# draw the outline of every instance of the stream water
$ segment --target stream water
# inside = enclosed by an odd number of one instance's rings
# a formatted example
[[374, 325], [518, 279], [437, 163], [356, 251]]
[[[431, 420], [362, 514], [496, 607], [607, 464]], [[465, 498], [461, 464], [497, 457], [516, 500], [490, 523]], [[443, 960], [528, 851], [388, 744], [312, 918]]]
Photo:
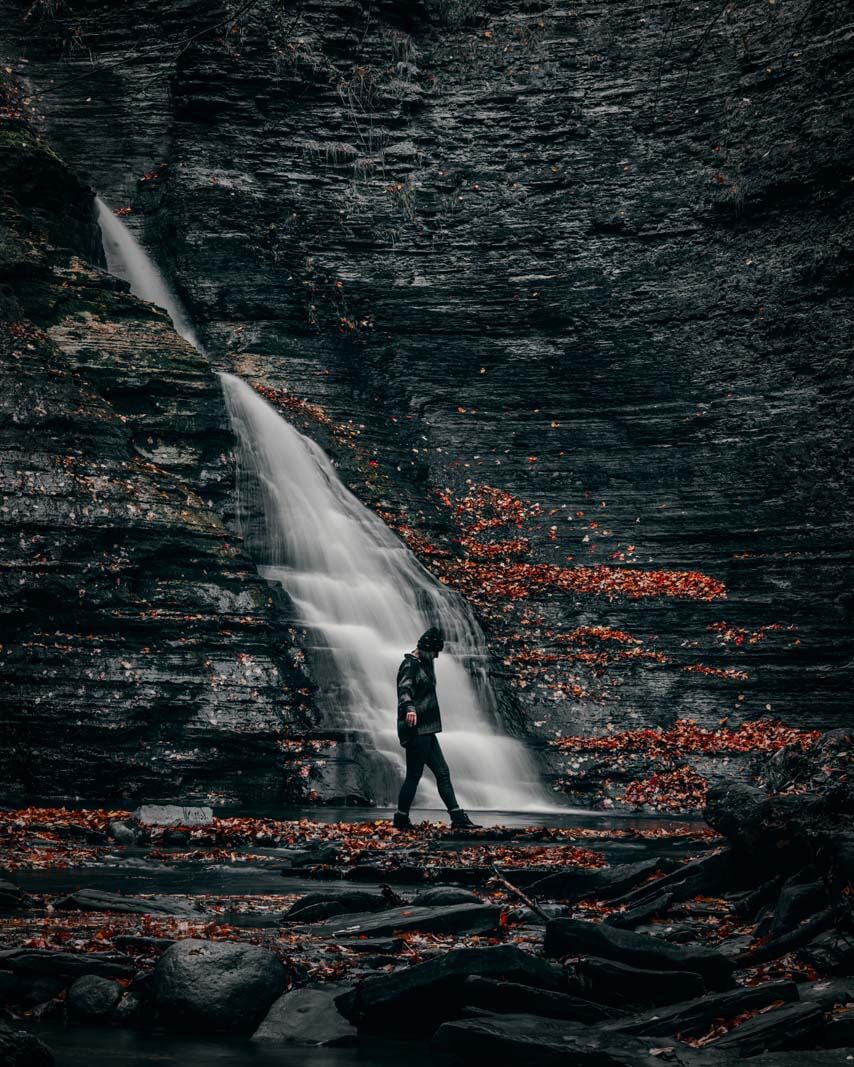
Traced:
[[404, 1062], [409, 1067], [429, 1067], [450, 1062], [444, 1057], [430, 1050], [429, 1045], [376, 1039], [360, 1039], [359, 1046], [352, 1048], [311, 1048], [275, 1043], [256, 1044], [248, 1040], [223, 1035], [201, 1036], [181, 1036], [165, 1033], [43, 1023], [28, 1026], [29, 1030], [46, 1043], [55, 1054], [57, 1067], [92, 1067], [95, 1063], [111, 1067], [255, 1067], [397, 1067]]
[[[263, 532], [250, 541], [261, 575], [285, 588], [310, 639], [306, 652], [319, 687], [318, 702], [332, 725], [350, 727], [366, 738], [364, 762], [375, 804], [394, 803], [405, 763], [395, 730], [396, 672], [403, 656], [429, 625], [439, 625], [446, 637], [446, 649], [437, 662], [437, 677], [444, 727], [441, 743], [453, 772], [461, 805], [472, 809], [550, 810], [556, 806], [541, 785], [534, 761], [522, 743], [502, 734], [486, 669], [485, 640], [465, 602], [430, 575], [388, 527], [341, 483], [329, 458], [318, 445], [300, 433], [246, 383], [232, 374], [221, 374], [221, 380], [232, 425], [238, 441], [239, 485], [251, 484], [263, 503]], [[160, 271], [124, 223], [99, 198], [98, 213], [109, 270], [130, 283], [133, 293], [166, 309], [179, 333], [198, 348], [199, 344], [189, 317]], [[415, 805], [436, 804], [435, 786], [429, 776], [424, 777]]]

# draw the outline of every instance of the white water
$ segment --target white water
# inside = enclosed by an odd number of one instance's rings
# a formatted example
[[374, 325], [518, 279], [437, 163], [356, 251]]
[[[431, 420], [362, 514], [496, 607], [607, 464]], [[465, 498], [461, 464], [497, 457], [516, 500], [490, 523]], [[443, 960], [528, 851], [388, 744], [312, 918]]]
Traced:
[[176, 332], [196, 348], [201, 347], [186, 311], [159, 269], [126, 226], [100, 198], [96, 197], [97, 217], [102, 236], [102, 243], [110, 273], [128, 282], [133, 294], [162, 308], [169, 314]]
[[[441, 627], [447, 647], [435, 663], [444, 730], [440, 741], [463, 807], [520, 810], [544, 806], [533, 763], [522, 744], [498, 733], [491, 709], [492, 696], [481, 664], [485, 641], [462, 601], [433, 578], [396, 536], [341, 483], [328, 457], [318, 445], [297, 431], [244, 381], [226, 373], [222, 379], [231, 420], [240, 444], [239, 457], [244, 476], [260, 486], [265, 520], [260, 549], [262, 575], [281, 584], [293, 600], [299, 619], [311, 636], [310, 656], [321, 687], [321, 699], [333, 720], [366, 729], [387, 770], [374, 781], [376, 803], [394, 803], [405, 763], [396, 732], [396, 674], [404, 653], [413, 649], [420, 634], [432, 624]], [[433, 787], [419, 794], [433, 800]]]
[[[252, 541], [261, 574], [284, 587], [312, 641], [307, 651], [319, 685], [318, 702], [330, 722], [364, 732], [375, 752], [372, 781], [375, 804], [394, 804], [405, 762], [396, 734], [396, 673], [404, 653], [413, 649], [419, 635], [430, 625], [439, 625], [446, 637], [446, 649], [437, 661], [437, 680], [444, 730], [440, 738], [461, 805], [468, 808], [498, 810], [545, 810], [556, 807], [542, 789], [534, 762], [522, 744], [501, 734], [494, 717], [494, 701], [483, 666], [485, 642], [464, 601], [434, 579], [395, 535], [342, 484], [324, 450], [296, 430], [246, 383], [227, 373], [221, 379], [231, 420], [239, 443], [240, 480], [258, 489], [264, 513], [263, 531]], [[178, 333], [198, 348], [196, 336], [185, 310], [154, 263], [120, 219], [99, 199], [98, 216], [110, 271], [129, 282], [133, 293], [167, 310]], [[416, 801], [434, 808], [439, 801], [430, 773], [426, 772]]]

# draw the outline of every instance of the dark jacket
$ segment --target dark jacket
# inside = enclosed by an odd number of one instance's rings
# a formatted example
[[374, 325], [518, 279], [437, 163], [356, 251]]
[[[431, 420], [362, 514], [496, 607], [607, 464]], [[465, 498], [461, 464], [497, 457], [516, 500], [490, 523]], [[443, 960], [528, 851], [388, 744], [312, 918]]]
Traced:
[[[414, 736], [441, 732], [442, 727], [439, 706], [436, 694], [436, 683], [433, 659], [417, 657], [407, 652], [398, 671], [397, 684], [398, 699], [397, 728], [400, 743], [405, 746]], [[406, 715], [409, 710], [415, 710], [418, 722], [414, 728], [407, 726], [405, 721]]]

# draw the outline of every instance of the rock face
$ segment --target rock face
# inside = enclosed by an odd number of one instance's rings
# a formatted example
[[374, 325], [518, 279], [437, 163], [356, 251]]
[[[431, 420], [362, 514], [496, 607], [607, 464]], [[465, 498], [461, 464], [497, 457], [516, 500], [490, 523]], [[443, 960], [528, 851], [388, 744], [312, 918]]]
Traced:
[[[272, 595], [220, 518], [218, 507], [231, 488], [230, 440], [216, 377], [206, 358], [178, 338], [161, 312], [129, 295], [126, 286], [96, 267], [101, 253], [91, 194], [19, 117], [0, 117], [0, 186], [5, 222], [0, 237], [0, 404], [4, 426], [0, 473], [5, 499], [0, 516], [3, 645], [0, 666], [4, 696], [0, 727], [0, 773], [7, 789], [30, 793], [117, 796], [217, 793], [218, 797], [281, 796], [288, 778], [279, 740], [307, 706], [307, 682], [287, 656], [287, 634]], [[2, 84], [5, 112], [18, 113], [13, 86]]]
[[[846, 7], [805, 1], [731, 6], [713, 19], [704, 5], [643, 11], [633, 3], [495, 4], [315, 2], [290, 14], [262, 0], [231, 30], [224, 3], [95, 0], [69, 17], [34, 14], [27, 0], [1, 0], [0, 14], [35, 90], [52, 144], [157, 248], [219, 365], [251, 379], [333, 455], [346, 482], [393, 525], [443, 578], [470, 595], [489, 634], [505, 721], [539, 725], [537, 737], [671, 723], [680, 714], [709, 725], [775, 715], [801, 727], [831, 726], [848, 701], [854, 580], [850, 539], [852, 454], [845, 421], [853, 390], [844, 352], [850, 332], [850, 127], [844, 119], [852, 94]], [[157, 554], [150, 539], [146, 589], [170, 625], [179, 609], [195, 616], [188, 647], [140, 620], [149, 657], [103, 642], [111, 667], [98, 706], [74, 709], [87, 646], [55, 633], [100, 633], [63, 618], [21, 634], [22, 641], [68, 643], [81, 668], [61, 691], [49, 677], [56, 648], [27, 653], [45, 677], [38, 715], [63, 706], [63, 719], [108, 717], [118, 698], [138, 718], [128, 672], [141, 688], [166, 686], [162, 758], [203, 777], [188, 738], [209, 742], [227, 690], [253, 738], [264, 715], [281, 716], [272, 696], [279, 670], [261, 640], [269, 608], [241, 577], [242, 607], [235, 606], [238, 557], [228, 566], [218, 557], [229, 537], [193, 497], [189, 520], [163, 522]], [[85, 358], [127, 421], [109, 431], [125, 443], [153, 413], [121, 362]], [[582, 799], [652, 770], [644, 761], [617, 771], [581, 751], [571, 789]], [[156, 355], [170, 370], [160, 394], [186, 374], [214, 435], [213, 382], [180, 346]], [[54, 324], [57, 340], [81, 361], [105, 329], [73, 315]], [[238, 639], [212, 634], [222, 613], [240, 618], [258, 674], [249, 681], [234, 658]], [[178, 553], [194, 567], [221, 575], [206, 588], [180, 584], [165, 562]], [[224, 473], [181, 444], [180, 469]], [[174, 409], [161, 411], [156, 441], [174, 441], [178, 427]], [[199, 692], [193, 648], [222, 689]], [[36, 769], [50, 757], [30, 736], [16, 735]], [[136, 554], [149, 530], [143, 513], [127, 523]], [[28, 351], [21, 372], [60, 388]], [[253, 718], [241, 703], [241, 679], [260, 690]], [[91, 592], [73, 613], [93, 611], [112, 586]], [[112, 294], [126, 319], [143, 314], [123, 293]], [[162, 467], [173, 446], [155, 445], [148, 461]], [[75, 232], [93, 238], [81, 206]], [[175, 704], [188, 713], [174, 739]], [[163, 325], [146, 311], [149, 335]]]
[[270, 951], [246, 944], [185, 939], [172, 945], [158, 961], [154, 975], [154, 998], [158, 1019], [175, 1028], [229, 1030], [253, 1030], [264, 1017], [271, 1005], [284, 990], [286, 982], [285, 969]]

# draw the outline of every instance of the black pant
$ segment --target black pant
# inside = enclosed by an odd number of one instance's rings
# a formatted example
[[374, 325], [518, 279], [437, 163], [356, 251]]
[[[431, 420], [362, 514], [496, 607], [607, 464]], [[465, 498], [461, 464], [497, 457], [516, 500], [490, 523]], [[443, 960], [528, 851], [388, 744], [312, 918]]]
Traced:
[[413, 800], [425, 766], [429, 767], [435, 776], [440, 797], [449, 811], [457, 810], [458, 804], [451, 781], [449, 769], [444, 757], [436, 734], [425, 734], [416, 736], [406, 743], [406, 776], [399, 795], [398, 810], [403, 813], [408, 813]]

